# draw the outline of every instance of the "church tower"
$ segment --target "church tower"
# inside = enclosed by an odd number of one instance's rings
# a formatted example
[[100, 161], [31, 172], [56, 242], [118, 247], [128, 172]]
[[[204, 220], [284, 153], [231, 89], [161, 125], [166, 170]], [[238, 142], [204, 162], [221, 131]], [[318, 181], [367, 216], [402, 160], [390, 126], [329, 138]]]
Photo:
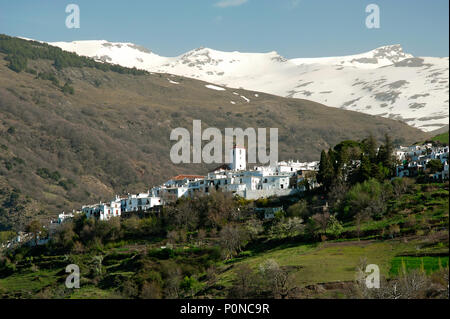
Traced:
[[246, 170], [246, 150], [244, 147], [240, 147], [235, 145], [231, 151], [231, 157], [232, 161], [230, 167], [231, 165], [231, 169], [237, 171], [242, 170]]

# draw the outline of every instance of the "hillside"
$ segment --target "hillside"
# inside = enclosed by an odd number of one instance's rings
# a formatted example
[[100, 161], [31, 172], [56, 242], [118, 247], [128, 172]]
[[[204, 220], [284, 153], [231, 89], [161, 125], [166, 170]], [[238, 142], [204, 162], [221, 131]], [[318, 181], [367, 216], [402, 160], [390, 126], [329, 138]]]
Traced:
[[[79, 61], [74, 55], [65, 60], [59, 59], [61, 50], [52, 50], [33, 44], [34, 50], [46, 50], [46, 54], [25, 60], [24, 72], [16, 72], [11, 69], [11, 57], [0, 52], [0, 204], [0, 229], [13, 227], [19, 230], [31, 216], [38, 216], [44, 219], [77, 208], [82, 204], [108, 199], [116, 193], [136, 192], [142, 191], [179, 173], [207, 173], [206, 165], [175, 165], [171, 163], [169, 154], [172, 143], [169, 138], [172, 129], [178, 127], [192, 128], [192, 119], [202, 119], [202, 127], [216, 127], [222, 130], [226, 127], [279, 127], [279, 159], [318, 160], [321, 150], [326, 149], [342, 140], [364, 138], [372, 132], [379, 141], [386, 132], [398, 143], [406, 144], [425, 139], [426, 134], [401, 122], [325, 106], [307, 100], [284, 98], [263, 93], [238, 89], [215, 90], [202, 81], [166, 74], [151, 74], [109, 65], [93, 64], [88, 60]], [[21, 46], [30, 45], [22, 39]], [[21, 56], [17, 49], [15, 55]]]
[[132, 43], [116, 43], [103, 40], [97, 41], [56, 42], [50, 43], [67, 51], [128, 67], [135, 67], [149, 71], [175, 74], [210, 82], [229, 87], [239, 87], [287, 97], [303, 98], [333, 107], [350, 110], [401, 120], [424, 131], [430, 131], [441, 128], [448, 123], [449, 63], [448, 57], [417, 57], [403, 51], [402, 45], [389, 45], [377, 48], [368, 52], [343, 57], [305, 58], [287, 59], [276, 52], [258, 53], [224, 52], [208, 48], [198, 48], [176, 57], [163, 57], [147, 49]]
[[439, 142], [443, 144], [449, 144], [449, 131], [446, 132], [438, 135], [437, 135], [431, 139], [434, 141], [435, 141]]
[[[143, 219], [115, 219], [105, 222], [88, 221], [78, 218], [63, 225], [61, 232], [48, 245], [30, 248], [25, 246], [5, 252], [0, 260], [0, 298], [106, 299], [111, 298], [167, 299], [278, 298], [299, 299], [314, 298], [441, 299], [448, 299], [448, 184], [418, 184], [406, 181], [407, 188], [397, 194], [390, 192], [384, 217], [380, 219], [367, 219], [361, 222], [330, 223], [341, 227], [327, 226], [325, 231], [312, 222], [319, 214], [311, 215], [309, 203], [301, 214], [306, 223], [298, 225], [299, 217], [293, 217], [294, 209], [288, 208], [284, 217], [263, 221], [245, 214], [250, 203], [241, 203], [242, 220], [226, 225], [220, 232], [195, 222], [189, 225], [177, 223], [173, 215]], [[356, 283], [358, 268], [363, 272], [368, 264], [378, 265], [381, 276], [380, 290], [365, 290]], [[62, 285], [68, 277], [65, 268], [69, 262], [79, 266], [81, 275], [80, 289], [64, 289]], [[234, 240], [241, 242], [231, 258], [226, 258], [228, 234], [224, 229], [240, 229], [242, 233]], [[214, 195], [187, 201], [215, 203]], [[202, 214], [206, 206], [200, 206], [192, 214]], [[165, 235], [167, 224], [172, 230]], [[181, 202], [179, 208], [187, 208]], [[307, 201], [315, 199], [307, 196]]]
[[449, 130], [449, 126], [448, 124], [444, 126], [441, 129], [435, 130], [429, 133], [433, 136], [448, 132]]

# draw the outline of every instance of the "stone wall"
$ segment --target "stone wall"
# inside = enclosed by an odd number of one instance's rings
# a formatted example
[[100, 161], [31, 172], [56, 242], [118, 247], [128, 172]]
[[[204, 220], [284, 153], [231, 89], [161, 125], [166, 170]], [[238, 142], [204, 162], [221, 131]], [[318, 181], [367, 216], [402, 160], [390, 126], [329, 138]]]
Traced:
[[298, 194], [302, 191], [298, 189], [267, 189], [265, 190], [248, 190], [240, 191], [236, 192], [236, 194], [249, 200], [255, 200], [261, 198], [265, 198], [273, 196], [286, 196]]

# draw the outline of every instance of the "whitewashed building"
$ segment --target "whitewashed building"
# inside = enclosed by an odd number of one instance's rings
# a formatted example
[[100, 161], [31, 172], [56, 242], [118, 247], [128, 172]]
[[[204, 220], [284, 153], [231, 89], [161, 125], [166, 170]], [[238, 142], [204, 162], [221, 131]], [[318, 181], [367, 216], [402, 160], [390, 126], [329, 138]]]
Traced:
[[[228, 165], [222, 165], [205, 176], [193, 175], [178, 175], [160, 186], [154, 187], [151, 191], [153, 196], [165, 197], [169, 195], [176, 199], [186, 196], [191, 196], [197, 193], [203, 193], [207, 194], [214, 190], [219, 190], [229, 192], [247, 199], [255, 199], [273, 196], [284, 196], [296, 194], [306, 189], [302, 186], [298, 186], [298, 182], [308, 177], [303, 177], [299, 179], [293, 177], [298, 176], [302, 172], [313, 172], [318, 170], [319, 162], [304, 163], [291, 161], [284, 161], [272, 166], [256, 166], [252, 169], [247, 169], [246, 160], [246, 149], [235, 146], [231, 153], [232, 164]], [[310, 184], [315, 187], [315, 183]]]
[[97, 204], [91, 205], [87, 205], [82, 207], [82, 211], [86, 216], [88, 218], [95, 218], [101, 220], [108, 220], [113, 217], [121, 217], [121, 199], [116, 196], [116, 198], [108, 203], [103, 203], [101, 202]]
[[399, 147], [395, 152], [396, 157], [401, 163], [396, 168], [396, 177], [409, 177], [417, 175], [418, 173], [426, 170], [428, 162], [432, 160], [440, 160], [443, 165], [443, 171], [434, 174], [434, 179], [439, 180], [448, 180], [449, 176], [448, 169], [449, 146], [441, 147], [434, 147], [430, 144], [426, 144], [424, 145], [415, 145], [407, 147]]
[[61, 224], [66, 221], [71, 219], [75, 216], [73, 215], [75, 214], [71, 213], [66, 214], [64, 211], [63, 213], [58, 215], [57, 223], [60, 224]]
[[152, 196], [149, 191], [146, 193], [142, 193], [135, 195], [130, 195], [130, 194], [126, 197], [120, 199], [121, 212], [129, 212], [146, 211], [156, 206], [161, 206], [161, 197]]

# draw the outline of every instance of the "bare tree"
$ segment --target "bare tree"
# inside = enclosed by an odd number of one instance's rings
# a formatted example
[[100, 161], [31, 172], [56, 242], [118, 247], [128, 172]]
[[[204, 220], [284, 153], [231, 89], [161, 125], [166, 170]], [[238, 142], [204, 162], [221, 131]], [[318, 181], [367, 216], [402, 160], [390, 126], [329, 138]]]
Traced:
[[177, 228], [180, 229], [194, 230], [198, 227], [199, 217], [198, 211], [193, 207], [191, 199], [185, 199], [176, 205], [167, 206], [167, 210], [169, 217], [170, 222]]
[[414, 181], [412, 179], [408, 178], [397, 178], [392, 181], [393, 191], [395, 196], [397, 197], [402, 195], [408, 192], [412, 187], [414, 183]]
[[357, 275], [355, 287], [355, 297], [366, 299], [416, 299], [425, 298], [428, 290], [431, 286], [430, 280], [427, 276], [424, 271], [415, 269], [408, 272], [404, 271], [400, 276], [389, 280], [381, 276], [380, 281], [380, 288], [367, 288], [365, 280], [364, 265], [357, 268]]
[[144, 283], [141, 289], [140, 297], [143, 299], [161, 299], [161, 289], [158, 283], [153, 282], [144, 282]]
[[327, 212], [323, 212], [325, 213], [318, 213], [313, 215], [312, 218], [317, 224], [322, 231], [323, 232], [325, 232], [328, 226], [328, 224], [330, 220], [330, 214]]
[[165, 282], [165, 287], [164, 291], [166, 299], [178, 299], [180, 296], [180, 284], [182, 280], [182, 273], [180, 269], [181, 268], [176, 267], [174, 268], [170, 268], [168, 274], [168, 276]]
[[170, 230], [172, 231], [168, 231], [167, 236], [168, 243], [172, 245], [176, 244], [179, 238], [178, 233], [176, 230]]
[[33, 220], [27, 225], [26, 230], [29, 233], [31, 233], [34, 239], [35, 245], [39, 244], [38, 243], [38, 238], [43, 229], [43, 227], [40, 221], [36, 220]]
[[245, 227], [249, 235], [250, 239], [256, 239], [258, 235], [264, 231], [263, 225], [263, 222], [257, 219], [253, 218], [249, 220], [248, 220]]
[[229, 221], [237, 220], [239, 216], [240, 210], [237, 208], [232, 195], [230, 192], [225, 192], [212, 190], [208, 198], [208, 211], [207, 215], [209, 223], [214, 227], [226, 225], [225, 224]]
[[358, 212], [354, 217], [355, 224], [358, 240], [359, 240], [361, 232], [361, 227], [363, 222], [367, 221], [369, 218], [368, 214], [365, 212]]
[[253, 297], [254, 292], [255, 276], [252, 269], [246, 264], [242, 264], [236, 268], [235, 272], [235, 277], [232, 288], [229, 293], [229, 298], [235, 298], [240, 299], [249, 298]]
[[279, 264], [274, 259], [269, 259], [259, 265], [260, 273], [264, 279], [264, 280], [271, 293], [273, 298], [277, 298], [286, 299], [294, 287], [294, 282], [292, 277], [287, 270], [279, 266]]
[[138, 288], [134, 281], [133, 281], [129, 279], [123, 282], [122, 289], [122, 294], [126, 297], [131, 298], [136, 298], [139, 292]]
[[210, 286], [215, 284], [217, 280], [217, 275], [216, 277], [217, 270], [215, 266], [213, 265], [211, 265], [206, 271], [206, 276], [208, 285]]
[[339, 180], [331, 186], [330, 192], [328, 194], [329, 201], [331, 206], [333, 207], [337, 207], [344, 199], [349, 187], [344, 181], [340, 180]]
[[203, 229], [199, 229], [197, 233], [198, 244], [201, 246], [204, 244], [204, 241], [206, 237], [206, 231], [202, 228]]
[[220, 232], [219, 236], [220, 238], [220, 243], [222, 250], [223, 257], [226, 259], [232, 258], [236, 253], [240, 252], [242, 247], [244, 243], [247, 239], [247, 235], [244, 230], [237, 226], [230, 225], [226, 225]]

